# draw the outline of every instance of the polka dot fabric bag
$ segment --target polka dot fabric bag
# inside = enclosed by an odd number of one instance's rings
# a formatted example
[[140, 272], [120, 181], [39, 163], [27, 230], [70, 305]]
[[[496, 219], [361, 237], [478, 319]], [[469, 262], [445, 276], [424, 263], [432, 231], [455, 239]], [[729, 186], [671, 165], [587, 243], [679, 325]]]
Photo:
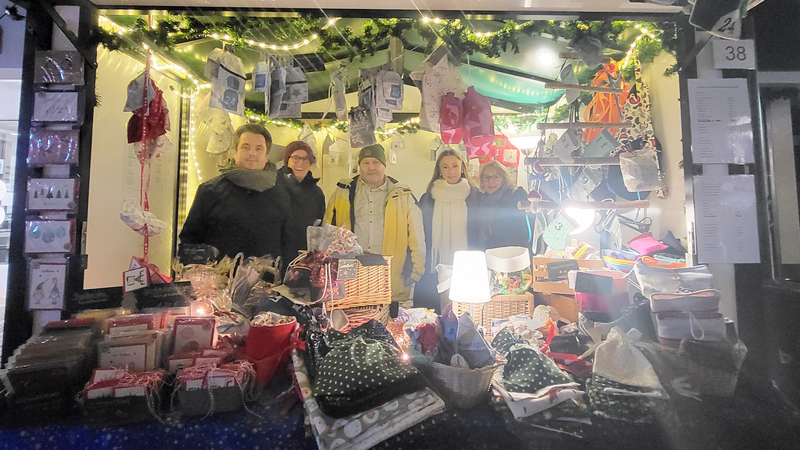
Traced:
[[507, 363], [503, 370], [503, 387], [510, 392], [534, 393], [546, 387], [566, 384], [574, 382], [569, 376], [557, 367], [556, 363], [520, 336], [513, 333], [504, 327], [495, 337], [492, 344], [499, 352], [508, 353], [506, 357]]
[[[326, 337], [330, 350], [320, 365], [314, 384], [314, 393], [321, 410], [331, 417], [338, 418], [365, 411], [378, 406], [399, 396], [412, 393], [425, 387], [420, 375], [415, 368], [400, 361], [400, 350], [392, 344], [383, 336], [356, 329], [347, 334], [330, 331]], [[393, 340], [387, 330], [388, 337]]]

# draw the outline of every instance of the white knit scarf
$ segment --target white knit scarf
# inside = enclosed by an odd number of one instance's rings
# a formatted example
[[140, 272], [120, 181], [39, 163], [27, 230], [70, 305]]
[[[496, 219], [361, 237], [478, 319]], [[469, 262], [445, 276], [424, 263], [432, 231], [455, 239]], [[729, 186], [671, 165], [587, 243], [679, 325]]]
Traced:
[[430, 267], [434, 267], [439, 263], [452, 264], [454, 252], [468, 249], [467, 230], [467, 210], [466, 199], [471, 191], [471, 187], [466, 179], [462, 179], [456, 184], [449, 184], [443, 179], [439, 179], [434, 182], [431, 192], [434, 203], [432, 222], [432, 235], [431, 262]]

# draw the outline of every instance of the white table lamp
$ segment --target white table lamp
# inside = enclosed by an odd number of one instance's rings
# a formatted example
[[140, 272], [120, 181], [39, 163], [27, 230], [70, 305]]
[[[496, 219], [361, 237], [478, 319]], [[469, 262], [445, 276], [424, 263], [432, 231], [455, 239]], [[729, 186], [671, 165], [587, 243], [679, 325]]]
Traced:
[[478, 251], [457, 251], [454, 255], [453, 267], [449, 297], [451, 301], [470, 304], [470, 315], [474, 316], [472, 309], [474, 304], [488, 303], [491, 299], [489, 278], [485, 253]]

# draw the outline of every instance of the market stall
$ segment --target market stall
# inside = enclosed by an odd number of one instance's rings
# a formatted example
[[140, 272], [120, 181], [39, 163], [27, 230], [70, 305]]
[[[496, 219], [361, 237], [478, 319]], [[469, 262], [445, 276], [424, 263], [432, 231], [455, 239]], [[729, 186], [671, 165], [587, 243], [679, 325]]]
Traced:
[[[98, 98], [90, 134], [81, 129], [85, 52], [54, 50], [36, 52], [36, 98], [31, 127], [25, 252], [30, 270], [26, 298], [38, 330], [15, 350], [1, 371], [8, 422], [26, 425], [46, 417], [57, 424], [37, 431], [76, 429], [65, 446], [108, 445], [119, 447], [208, 445], [281, 448], [520, 447], [536, 442], [555, 447], [638, 447], [658, 441], [666, 448], [705, 448], [712, 443], [763, 443], [763, 410], [780, 411], [779, 437], [789, 442], [799, 414], [792, 404], [740, 369], [748, 351], [735, 329], [735, 300], [721, 287], [727, 283], [698, 261], [687, 232], [678, 79], [682, 17], [665, 16], [656, 21], [506, 20], [441, 18], [435, 14], [376, 19], [310, 14], [177, 15], [107, 10], [87, 25], [98, 46], [91, 85]], [[420, 236], [435, 307], [420, 307], [414, 295], [397, 300], [416, 245], [408, 235], [401, 253], [371, 252], [353, 221], [330, 219], [330, 202], [325, 223], [296, 229], [305, 245], [299, 253], [262, 255], [224, 254], [208, 245], [177, 241], [197, 192], [237, 163], [238, 126], [247, 123], [264, 125], [268, 164], [284, 160], [284, 146], [299, 140], [328, 203], [357, 176], [362, 158], [373, 158], [402, 182], [412, 210], [444, 179], [444, 157], [463, 162], [456, 177], [481, 199], [481, 249], [435, 233], [427, 252]], [[508, 193], [523, 193], [504, 210], [494, 209], [490, 178], [507, 173]], [[11, 447], [39, 444], [24, 430], [0, 432]], [[503, 244], [508, 224], [519, 219], [522, 244]], [[406, 224], [442, 224], [442, 208], [431, 205], [433, 219]], [[88, 161], [87, 179], [72, 179], [70, 169]]]

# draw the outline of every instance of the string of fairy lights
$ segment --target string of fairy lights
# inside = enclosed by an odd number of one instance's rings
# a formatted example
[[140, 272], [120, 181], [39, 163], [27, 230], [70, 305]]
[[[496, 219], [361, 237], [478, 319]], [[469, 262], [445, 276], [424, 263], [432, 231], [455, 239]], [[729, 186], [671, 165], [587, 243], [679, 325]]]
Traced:
[[[196, 131], [197, 96], [203, 91], [211, 88], [211, 84], [202, 79], [187, 68], [169, 59], [169, 57], [156, 49], [152, 49], [147, 43], [141, 43], [142, 48], [151, 60], [151, 69], [158, 71], [170, 71], [190, 83], [189, 94], [182, 94], [181, 97], [190, 101], [191, 111], [188, 128], [193, 135]], [[235, 40], [231, 35], [214, 32], [205, 34], [206, 37], [230, 44], [238, 43], [259, 49], [277, 51], [292, 51], [307, 46], [320, 38], [315, 32], [296, 42], [278, 45], [251, 39], [243, 39]], [[288, 128], [301, 132], [304, 128], [298, 121], [292, 122], [273, 118], [248, 110], [244, 116], [252, 122]], [[622, 63], [623, 68], [629, 65], [639, 43], [645, 38], [660, 42], [659, 38], [651, 31], [637, 23], [634, 28], [640, 33], [631, 44]], [[414, 117], [403, 122], [398, 123], [392, 128], [387, 130], [377, 129], [376, 134], [383, 140], [390, 138], [399, 132], [419, 129], [420, 117]], [[335, 121], [327, 125], [321, 124], [314, 127], [313, 133], [317, 135], [332, 134], [336, 131], [346, 132], [348, 121]], [[115, 22], [104, 15], [99, 15], [99, 21], [101, 26], [121, 36], [129, 35], [132, 30]], [[201, 173], [194, 139], [189, 139], [189, 149], [195, 171], [199, 182], [203, 180]], [[424, 16], [419, 20], [425, 24], [450, 25], [460, 26], [459, 19], [451, 20]], [[470, 30], [465, 30], [466, 34], [478, 40], [487, 40], [499, 32], [485, 32]], [[518, 118], [533, 117], [542, 114], [538, 112], [512, 115]], [[329, 18], [325, 27], [334, 27], [340, 18]], [[517, 24], [513, 28], [520, 30], [534, 21]], [[158, 24], [154, 23], [150, 26], [156, 30]]]
[[634, 26], [636, 30], [640, 31], [640, 33], [631, 44], [622, 63], [622, 68], [627, 67], [630, 63], [637, 46], [638, 46], [640, 41], [644, 38], [647, 37], [652, 40], [657, 42], [661, 42], [653, 33], [646, 28], [637, 23]]

